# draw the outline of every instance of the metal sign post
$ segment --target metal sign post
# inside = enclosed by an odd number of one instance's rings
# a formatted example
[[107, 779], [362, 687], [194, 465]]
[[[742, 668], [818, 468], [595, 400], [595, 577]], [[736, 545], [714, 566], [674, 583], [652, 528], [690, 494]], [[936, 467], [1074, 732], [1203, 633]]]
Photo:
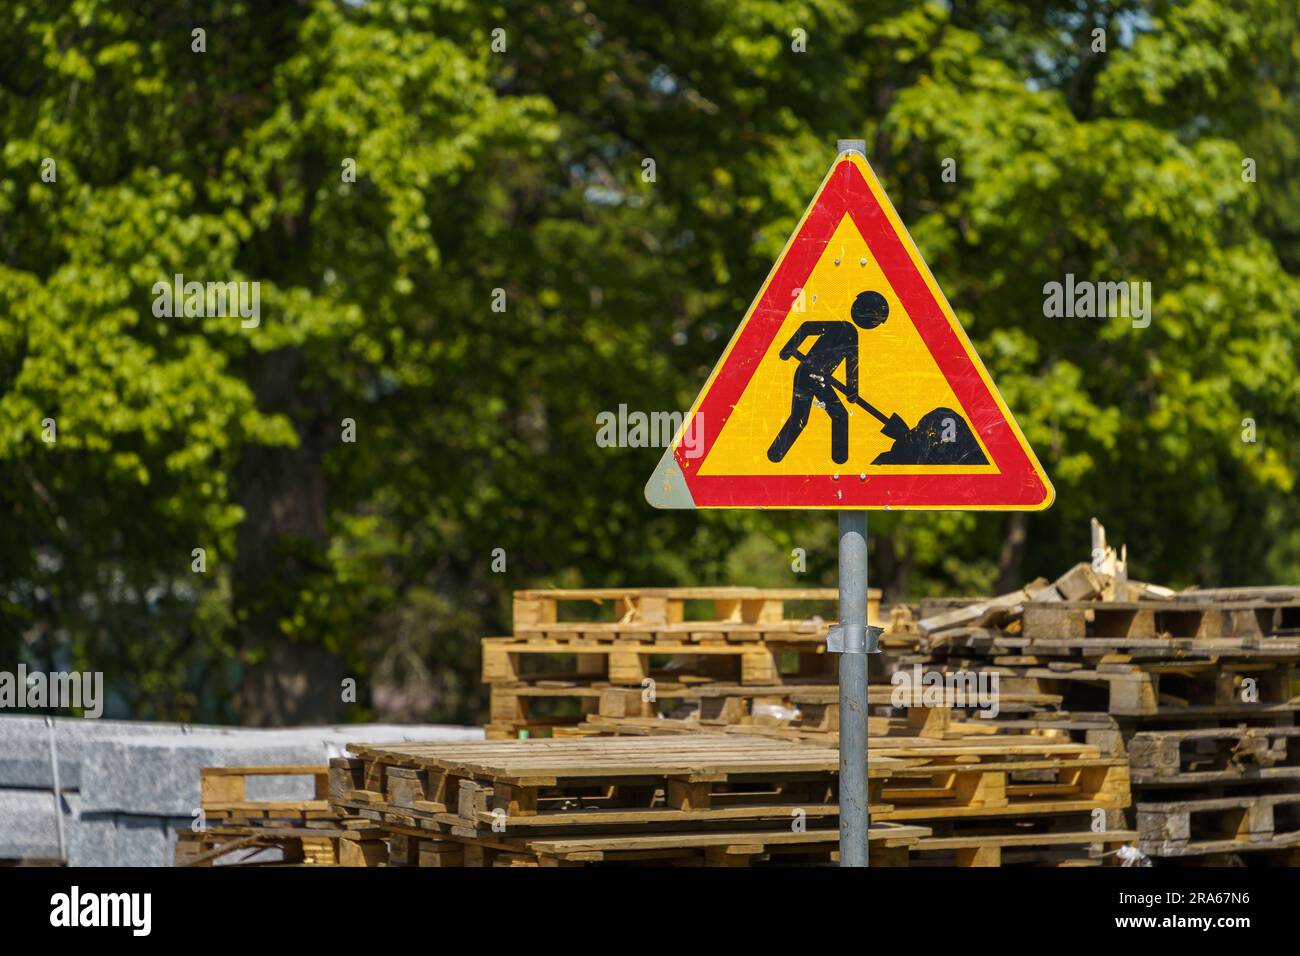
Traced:
[[840, 866], [868, 866], [868, 723], [867, 714], [868, 652], [874, 651], [875, 634], [868, 635], [867, 616], [867, 519], [864, 511], [844, 511], [839, 513], [839, 601], [842, 648], [839, 665], [839, 736]]
[[[867, 520], [865, 511], [841, 511], [839, 515], [839, 595], [841, 652], [839, 665], [840, 829], [840, 865], [846, 867], [865, 867], [869, 865], [868, 844], [869, 815], [867, 778], [868, 774], [868, 650], [875, 651], [875, 634], [868, 635], [867, 612], [868, 569], [867, 564]], [[836, 152], [855, 151], [865, 156], [865, 140], [839, 140]]]

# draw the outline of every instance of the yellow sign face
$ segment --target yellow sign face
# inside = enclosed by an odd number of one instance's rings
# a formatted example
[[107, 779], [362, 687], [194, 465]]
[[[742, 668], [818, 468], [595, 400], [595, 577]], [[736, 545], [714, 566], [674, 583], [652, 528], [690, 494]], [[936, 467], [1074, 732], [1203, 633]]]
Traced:
[[[857, 295], [865, 289], [879, 289], [889, 309], [889, 318], [877, 328], [859, 333], [858, 358], [859, 389], [866, 395], [889, 396], [888, 408], [910, 423], [936, 407], [952, 408], [965, 417], [963, 408], [851, 219], [845, 214], [802, 289], [802, 301], [792, 307], [700, 468], [701, 475], [835, 475], [847, 470], [832, 459], [830, 417], [812, 414], [804, 431], [779, 463], [768, 458], [773, 422], [783, 422], [791, 411], [795, 359], [782, 360], [780, 350], [808, 322], [836, 322], [847, 316]], [[849, 444], [859, 469], [871, 474], [906, 473], [938, 468], [960, 472], [970, 470], [968, 466], [870, 464], [895, 443], [881, 431], [881, 422], [861, 408], [846, 404]], [[845, 379], [843, 362], [833, 374], [841, 381]], [[981, 470], [995, 470], [986, 463]]]
[[840, 155], [685, 421], [696, 439], [686, 448], [679, 434], [646, 488], [651, 503], [661, 507], [922, 508], [1036, 510], [1049, 506], [1054, 495], [1047, 479], [865, 159], [854, 151]]

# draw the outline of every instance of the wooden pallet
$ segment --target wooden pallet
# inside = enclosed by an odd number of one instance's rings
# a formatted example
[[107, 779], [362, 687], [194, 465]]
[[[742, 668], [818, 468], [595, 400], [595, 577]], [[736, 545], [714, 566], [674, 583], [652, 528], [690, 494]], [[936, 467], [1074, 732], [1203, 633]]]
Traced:
[[1042, 814], [1064, 814], [1081, 811], [1124, 809], [1131, 801], [1128, 764], [1124, 757], [1105, 757], [1089, 746], [1069, 743], [1043, 743], [1027, 739], [1010, 742], [989, 738], [959, 746], [947, 741], [916, 740], [905, 744], [886, 738], [878, 749], [883, 757], [899, 760], [884, 784], [882, 799], [892, 807], [874, 817], [883, 821], [929, 821], [962, 817], [1029, 817]]
[[[489, 739], [550, 735], [605, 718], [692, 721], [702, 730], [727, 726], [762, 728], [769, 737], [818, 740], [835, 747], [839, 724], [839, 689], [836, 683], [753, 685], [721, 683], [656, 683], [653, 701], [646, 689], [599, 682], [547, 681], [534, 684], [500, 684], [491, 686], [490, 722], [484, 727]], [[876, 683], [868, 687], [868, 705], [876, 712], [869, 716], [874, 734], [899, 733], [922, 736], [955, 737], [997, 732], [997, 722], [978, 717], [967, 720], [957, 716], [957, 710], [947, 706], [909, 706], [900, 709], [893, 707], [894, 687]], [[1035, 713], [1035, 708], [1059, 704], [1059, 695], [1028, 693], [999, 693], [999, 704], [1007, 714]], [[634, 732], [635, 721], [629, 720], [621, 725]], [[683, 726], [682, 733], [697, 728]], [[567, 709], [561, 713], [556, 702]]]
[[[333, 817], [328, 800], [328, 769], [323, 766], [275, 766], [204, 768], [200, 771], [201, 806], [208, 821], [224, 821], [235, 823], [274, 820], [290, 821], [327, 820]], [[268, 777], [312, 777], [314, 798], [302, 800], [249, 800], [248, 785], [251, 780]]]
[[1246, 794], [1230, 797], [1169, 802], [1140, 802], [1136, 805], [1140, 849], [1149, 856], [1177, 857], [1278, 849], [1300, 846], [1300, 793]]
[[[567, 867], [629, 864], [659, 866], [828, 865], [838, 862], [838, 829], [825, 829], [796, 832], [787, 828], [679, 834], [644, 834], [493, 839], [412, 835], [403, 846], [403, 865], [434, 866]], [[925, 827], [874, 822], [868, 833], [871, 866], [907, 866], [910, 849], [931, 832]]]
[[[513, 630], [516, 635], [546, 636], [581, 633], [608, 635], [627, 631], [635, 633], [680, 633], [700, 624], [707, 632], [711, 625], [722, 625], [717, 630], [726, 632], [726, 625], [743, 625], [737, 633], [749, 631], [748, 625], [776, 625], [776, 632], [783, 632], [786, 624], [805, 624], [820, 616], [833, 620], [837, 617], [838, 591], [833, 588], [796, 588], [708, 587], [704, 588], [641, 588], [532, 590], [515, 592], [513, 604]], [[880, 590], [868, 589], [868, 612], [871, 623], [879, 623]], [[788, 604], [799, 603], [802, 613], [790, 614]]]
[[[768, 726], [743, 722], [729, 725], [704, 723], [696, 719], [667, 719], [643, 717], [630, 717], [618, 718], [595, 715], [571, 727], [554, 728], [554, 736], [566, 738], [601, 737], [639, 737], [728, 736], [746, 738], [760, 737], [772, 740], [809, 742], [822, 747], [834, 748], [838, 746], [838, 734], [789, 726]], [[884, 735], [900, 726], [898, 720], [882, 717], [868, 717], [869, 733]]]
[[651, 716], [681, 704], [688, 698], [689, 686], [678, 683], [665, 682], [656, 686], [652, 701], [646, 688], [621, 686], [603, 682], [551, 681], [528, 684], [491, 684], [490, 689], [489, 721], [484, 728], [487, 739], [504, 739], [525, 736], [548, 736], [555, 728], [576, 725], [588, 714]]
[[[384, 830], [372, 826], [365, 830], [343, 828], [338, 822], [327, 826], [289, 826], [266, 824], [244, 826], [226, 825], [209, 827], [201, 831], [178, 830], [173, 865], [187, 867], [223, 865], [332, 866], [378, 866], [387, 860]], [[266, 849], [276, 849], [280, 859], [267, 858]]]
[[[559, 739], [442, 744], [348, 745], [355, 758], [331, 760], [331, 802], [337, 809], [388, 822], [432, 824], [452, 834], [471, 836], [503, 827], [511, 830], [669, 826], [679, 830], [688, 825], [717, 827], [747, 820], [789, 820], [796, 810], [811, 820], [838, 815], [838, 751], [794, 743], [713, 735], [676, 738]], [[881, 782], [891, 769], [889, 760], [873, 762], [868, 795], [873, 811], [887, 809], [879, 799]]]
[[[952, 627], [993, 624], [1005, 629], [1059, 636], [1147, 636], [1194, 637], [1300, 635], [1300, 588], [1246, 588], [1203, 590], [1156, 597], [1149, 593], [1138, 600], [1111, 600], [1103, 581], [1084, 566], [1077, 566], [1049, 587], [1042, 578], [1015, 592], [995, 598], [927, 598], [919, 607], [919, 630], [932, 634]], [[1091, 612], [1081, 618], [1076, 611]]]
[[1021, 635], [1031, 639], [1150, 638], [1213, 640], [1258, 640], [1300, 637], [1300, 600], [1289, 599], [1280, 601], [1197, 602], [1192, 600], [1128, 602], [1027, 602], [1019, 618]]
[[[745, 684], [800, 683], [833, 675], [836, 657], [826, 653], [824, 637], [793, 643], [787, 635], [778, 640], [718, 641], [657, 640], [622, 637], [609, 642], [574, 638], [531, 638], [501, 637], [481, 639], [482, 679], [487, 684], [516, 684], [559, 678], [576, 678], [625, 685], [641, 685], [648, 679], [679, 683], [685, 676]], [[535, 670], [528, 666], [533, 661], [555, 668], [559, 664], [570, 665], [565, 670]]]
[[[752, 730], [776, 737], [786, 736], [790, 739], [820, 740], [828, 746], [838, 747], [839, 713], [839, 686], [835, 683], [818, 685], [760, 688], [731, 687], [708, 685], [692, 688], [688, 693], [700, 706], [694, 718], [703, 726], [728, 726], [743, 732]], [[961, 720], [958, 709], [946, 705], [930, 706], [918, 704], [898, 708], [894, 706], [895, 688], [886, 684], [868, 685], [869, 722], [874, 728], [871, 733], [881, 736], [889, 734], [953, 739], [983, 733], [996, 733], [995, 722], [983, 719]], [[1047, 695], [1000, 694], [1000, 702], [1014, 712], [1019, 704], [1050, 702], [1056, 699]]]
[[1037, 830], [1011, 829], [999, 831], [964, 831], [956, 834], [926, 836], [913, 849], [913, 865], [939, 864], [957, 866], [1068, 865], [1119, 865], [1115, 850], [1138, 842], [1138, 831], [1120, 829], [1092, 830], [1084, 823], [1075, 830], [1063, 829]]
[[1186, 730], [1152, 730], [1135, 733], [1128, 744], [1133, 784], [1138, 785], [1163, 786], [1185, 786], [1209, 784], [1241, 784], [1267, 781], [1300, 779], [1300, 727], [1230, 727]]
[[[658, 704], [619, 699], [617, 695], [636, 693], [630, 689], [616, 689], [612, 708], [609, 696], [581, 708], [586, 717], [570, 718], [552, 724], [557, 733], [561, 724], [572, 726], [576, 735], [606, 732], [640, 734], [723, 730], [763, 735], [779, 739], [818, 741], [829, 747], [838, 747], [839, 713], [839, 687], [833, 683], [802, 685], [751, 686], [716, 684], [691, 685], [662, 695]], [[1002, 712], [997, 719], [966, 715], [968, 710], [978, 713], [978, 707], [932, 706], [895, 706], [895, 688], [882, 683], [868, 686], [869, 731], [873, 736], [898, 735], [953, 739], [1004, 732], [1015, 715], [1038, 719], [1036, 725], [1021, 721], [1017, 726], [1048, 736], [1067, 736], [1048, 722], [1049, 714], [1034, 710], [1060, 703], [1060, 695], [1000, 691], [999, 702]], [[1086, 715], [1092, 726], [1099, 720], [1114, 726], [1114, 720], [1104, 715]], [[511, 737], [514, 724], [488, 725]], [[678, 707], [684, 698], [695, 710]], [[540, 693], [532, 688], [524, 688], [519, 694]]]
[[655, 625], [633, 622], [571, 622], [515, 627], [514, 637], [518, 639], [569, 641], [582, 641], [598, 643], [620, 640], [641, 640], [653, 643], [753, 643], [766, 641], [813, 645], [825, 642], [828, 630], [834, 620], [813, 617], [808, 619], [749, 622], [740, 620], [688, 621]]
[[[551, 728], [553, 735], [568, 737], [615, 736], [658, 736], [698, 734], [726, 734], [763, 737], [779, 740], [801, 741], [833, 749], [839, 746], [838, 723], [772, 722], [743, 719], [735, 723], [725, 724], [704, 721], [691, 717], [683, 719], [667, 719], [651, 717], [615, 717], [592, 715], [577, 725]], [[940, 708], [913, 708], [903, 717], [868, 715], [868, 732], [871, 737], [921, 737], [942, 740], [957, 740], [997, 734], [1003, 730], [997, 722], [956, 721], [948, 710]], [[1035, 732], [1039, 740], [1070, 739], [1063, 731], [1044, 728]]]
[[[434, 812], [425, 807], [405, 807], [389, 801], [364, 801], [341, 805], [341, 812], [355, 814], [353, 822], [365, 823], [391, 830], [401, 828], [423, 831], [426, 836], [482, 838], [490, 833], [570, 833], [591, 832], [610, 835], [707, 833], [726, 828], [788, 824], [795, 819], [806, 821], [810, 827], [831, 827], [838, 815], [838, 806], [832, 803], [814, 803], [808, 799], [806, 807], [766, 804], [741, 808], [725, 807], [688, 813], [658, 808], [650, 810], [576, 814], [569, 816], [546, 814], [522, 821], [501, 811], [490, 818], [480, 812], [475, 818], [466, 813]], [[887, 805], [872, 803], [869, 808], [873, 814], [888, 809]]]
[[1241, 659], [1264, 660], [1294, 660], [1300, 657], [1300, 639], [1290, 634], [1262, 639], [1258, 637], [1218, 638], [1214, 639], [1134, 636], [1126, 637], [1026, 637], [1019, 633], [976, 627], [961, 627], [943, 631], [917, 642], [916, 648], [930, 653], [960, 651], [991, 655], [1012, 654], [1094, 659], [1116, 654], [1126, 654], [1134, 660], [1203, 660], [1225, 655]]
[[[599, 682], [548, 681], [535, 684], [491, 685], [490, 721], [484, 728], [488, 739], [504, 739], [522, 736], [548, 736], [597, 718], [667, 718], [692, 721], [707, 729], [733, 725], [790, 728], [789, 739], [798, 739], [818, 733], [838, 733], [839, 691], [837, 684], [746, 685], [721, 683], [687, 684], [657, 683], [653, 697], [641, 687], [628, 687]], [[951, 711], [947, 708], [911, 707], [903, 717], [871, 717], [877, 733], [886, 733], [886, 728], [907, 729], [921, 735], [940, 736], [949, 733]], [[869, 706], [877, 709], [890, 707], [891, 687], [874, 685], [869, 688]]]
[[1102, 756], [1126, 755], [1125, 735], [1118, 720], [1108, 713], [1082, 713], [1057, 711], [1023, 715], [1001, 716], [992, 720], [954, 723], [956, 728], [984, 727], [985, 731], [1006, 734], [1024, 734], [1059, 740], [1067, 740], [1096, 747]]
[[[1060, 737], [976, 734], [965, 737], [870, 737], [872, 770], [886, 769], [887, 775], [871, 818], [883, 821], [929, 821], [957, 817], [1019, 816], [1122, 809], [1131, 803], [1127, 757], [1102, 754], [1097, 747]], [[716, 738], [719, 730], [693, 722], [630, 718], [599, 718], [581, 725], [582, 732], [678, 737], [688, 735]], [[733, 737], [768, 736], [774, 729], [734, 725], [722, 728], [724, 735]]]
[[[247, 865], [264, 865], [266, 848], [275, 848], [281, 853], [276, 865], [375, 865], [384, 857], [382, 832], [372, 827], [362, 830], [349, 830], [329, 804], [329, 768], [315, 765], [271, 766], [203, 768], [200, 772], [201, 805], [206, 823], [201, 830], [179, 830], [175, 855], [176, 865], [212, 865], [218, 860], [229, 866], [232, 853]], [[287, 800], [249, 799], [250, 785], [259, 779], [308, 777], [313, 795], [311, 799]]]
[[1207, 658], [1228, 654], [1238, 658], [1292, 660], [1300, 658], [1300, 589], [1243, 589], [1203, 592], [1134, 601], [1060, 599], [1056, 589], [1036, 590], [1032, 586], [997, 599], [972, 601], [964, 599], [922, 602], [920, 628], [925, 636], [919, 645], [931, 651], [962, 649], [987, 653], [1029, 653], [1058, 656], [1093, 657], [1121, 653], [1143, 660]]
[[[1300, 710], [1300, 697], [1293, 695], [1294, 682], [1300, 672], [1292, 661], [1222, 660], [1135, 663], [1123, 659], [1093, 664], [1059, 661], [1047, 664], [995, 665], [984, 668], [999, 673], [1000, 691], [1007, 694], [1052, 694], [1060, 700], [1059, 709], [1072, 712], [1104, 712], [1117, 716], [1179, 717], [1196, 719], [1265, 714], [1285, 715]], [[975, 662], [964, 658], [930, 662], [927, 666], [951, 672], [967, 669]], [[1247, 677], [1255, 682], [1255, 702], [1244, 701], [1242, 691]]]

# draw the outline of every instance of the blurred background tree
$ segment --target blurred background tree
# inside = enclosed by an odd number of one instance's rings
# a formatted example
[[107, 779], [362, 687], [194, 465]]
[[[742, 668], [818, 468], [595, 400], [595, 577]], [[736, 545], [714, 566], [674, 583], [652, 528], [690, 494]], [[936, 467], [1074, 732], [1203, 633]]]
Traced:
[[[873, 164], [1058, 488], [1056, 507], [1040, 515], [872, 515], [872, 574], [891, 600], [1004, 589], [1086, 557], [1091, 514], [1129, 547], [1134, 576], [1176, 585], [1300, 580], [1300, 408], [1295, 337], [1300, 249], [1300, 23], [1288, 0], [887, 2], [708, 0], [656, 9], [638, 2], [73, 2], [9, 0], [0, 52], [0, 666], [104, 669], [114, 716], [271, 724], [346, 719], [481, 720], [476, 639], [509, 629], [509, 591], [526, 586], [831, 583], [835, 520], [830, 514], [654, 513], [641, 497], [659, 450], [597, 447], [596, 414], [614, 409], [679, 410], [688, 407], [831, 161], [836, 137], [866, 135]], [[155, 318], [151, 286], [179, 272], [189, 279], [261, 282], [262, 323], [250, 330], [231, 318]], [[1069, 274], [1098, 281], [1151, 281], [1153, 322], [1044, 318], [1043, 285]], [[358, 704], [340, 700], [343, 677], [358, 677]], [[807, 552], [807, 573], [791, 571], [794, 547]]]

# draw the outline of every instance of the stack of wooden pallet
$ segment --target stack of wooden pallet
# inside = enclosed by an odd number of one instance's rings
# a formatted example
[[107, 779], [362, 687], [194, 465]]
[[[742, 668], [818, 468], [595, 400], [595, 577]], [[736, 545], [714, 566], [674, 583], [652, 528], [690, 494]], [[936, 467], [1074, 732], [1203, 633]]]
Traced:
[[[509, 740], [468, 743], [349, 745], [352, 756], [330, 761], [330, 803], [348, 827], [382, 827], [389, 835], [390, 865], [457, 866], [571, 866], [624, 863], [678, 865], [827, 864], [838, 859], [838, 751], [821, 747], [745, 736], [697, 735], [679, 737]], [[875, 865], [905, 865], [909, 850], [930, 830], [905, 822], [874, 822], [870, 832], [870, 857]], [[875, 814], [891, 810], [882, 792], [893, 761], [873, 762], [867, 798]]]
[[981, 733], [940, 739], [899, 737], [870, 740], [871, 762], [892, 761], [881, 792], [887, 807], [873, 820], [921, 823], [933, 832], [915, 847], [923, 863], [981, 866], [1027, 863], [1079, 866], [1118, 862], [1117, 849], [1134, 841], [1136, 833], [1124, 827], [1123, 812], [1130, 804], [1129, 773], [1124, 758], [1103, 755], [1094, 746], [1034, 735]]
[[1058, 728], [1129, 760], [1136, 799], [1130, 820], [1139, 832], [1139, 849], [1157, 860], [1202, 864], [1292, 862], [1300, 845], [1300, 733], [1295, 718], [1300, 706], [1300, 588], [1244, 588], [1174, 592], [1140, 585], [1082, 564], [1056, 583], [1036, 582], [1020, 592], [988, 601], [929, 602], [921, 608], [915, 649], [895, 657], [896, 667], [997, 673], [1001, 691], [1058, 701], [1008, 716], [1007, 727]]
[[[835, 681], [835, 658], [824, 650], [829, 625], [837, 616], [837, 592], [833, 589], [770, 589], [728, 587], [698, 588], [521, 591], [513, 597], [513, 635], [482, 640], [482, 674], [491, 691], [491, 711], [486, 730], [490, 738], [548, 735], [557, 727], [573, 726], [591, 715], [651, 717], [687, 709], [727, 708], [760, 717], [783, 710], [779, 697], [807, 691], [814, 697]], [[879, 616], [879, 592], [868, 593], [869, 616], [874, 624]]]
[[[839, 689], [837, 684], [747, 687], [721, 685], [699, 688], [696, 709], [678, 711], [678, 715], [624, 716], [597, 713], [574, 725], [553, 728], [554, 736], [645, 735], [715, 734], [719, 733], [740, 734], [790, 740], [801, 740], [833, 748], [838, 747], [839, 725]], [[868, 686], [868, 732], [873, 738], [891, 736], [951, 739], [1008, 731], [1009, 725], [967, 719], [953, 708], [918, 706], [902, 709], [894, 707], [894, 690], [890, 685], [874, 684]], [[1067, 737], [1062, 733], [1037, 723], [1025, 727], [1040, 735]]]
[[[870, 766], [873, 777], [881, 777], [881, 800], [872, 808], [872, 821], [921, 824], [931, 832], [912, 847], [912, 865], [996, 866], [1014, 863], [1089, 865], [1117, 862], [1118, 848], [1135, 842], [1138, 834], [1125, 826], [1123, 811], [1130, 805], [1129, 770], [1125, 757], [1104, 754], [1094, 745], [1073, 742], [1059, 730], [1017, 734], [993, 722], [954, 720], [950, 708], [909, 708], [906, 718], [870, 717]], [[711, 722], [693, 716], [680, 719], [593, 717], [569, 732], [594, 736], [751, 738], [789, 737], [820, 748], [838, 748], [838, 733], [790, 726]], [[888, 705], [890, 687], [871, 687], [872, 705]]]
[[[321, 766], [264, 766], [248, 767], [205, 768], [200, 771], [202, 819], [192, 828], [178, 831], [174, 857], [176, 866], [251, 865], [371, 866], [383, 863], [387, 856], [386, 833], [379, 827], [344, 826], [343, 819], [331, 809], [328, 797], [328, 768]], [[250, 799], [249, 782], [294, 777], [311, 777], [313, 796], [297, 800]]]
[[[838, 745], [837, 658], [824, 650], [828, 623], [836, 617], [835, 590], [703, 589], [520, 592], [515, 595], [514, 637], [483, 640], [483, 675], [492, 692], [490, 738], [545, 734], [557, 737], [711, 737], [783, 739], [833, 751]], [[1136, 836], [1124, 827], [1121, 812], [1129, 803], [1127, 764], [1058, 729], [1038, 725], [1018, 733], [980, 721], [952, 720], [949, 707], [917, 707], [891, 712], [891, 687], [875, 685], [870, 692], [873, 773], [883, 772], [892, 797], [879, 803], [873, 822], [920, 822], [934, 831], [913, 846], [920, 860], [991, 866], [1007, 861], [1095, 862]], [[895, 609], [888, 623], [889, 647], [895, 653], [914, 649], [920, 631], [906, 609]], [[1003, 693], [1002, 706], [1027, 716], [1060, 703], [1059, 697], [1040, 693]], [[595, 601], [614, 605], [603, 621], [570, 620]], [[869, 619], [880, 623], [878, 594], [869, 595]], [[801, 617], [788, 613], [793, 602], [803, 602]], [[1008, 736], [990, 743], [989, 732], [999, 730]]]

